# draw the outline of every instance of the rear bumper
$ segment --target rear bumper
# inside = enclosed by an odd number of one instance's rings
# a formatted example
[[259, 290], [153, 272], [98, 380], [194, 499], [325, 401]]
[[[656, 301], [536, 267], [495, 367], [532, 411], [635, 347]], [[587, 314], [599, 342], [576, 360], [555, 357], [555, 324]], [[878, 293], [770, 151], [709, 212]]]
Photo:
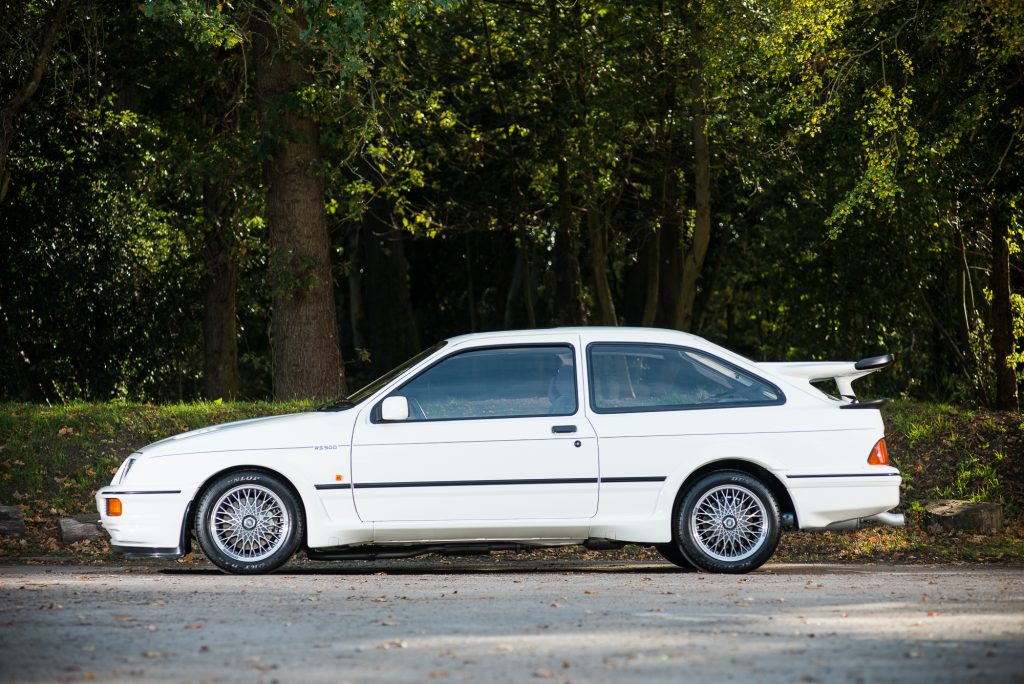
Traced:
[[869, 473], [840, 475], [787, 476], [786, 483], [797, 513], [797, 521], [800, 529], [856, 529], [856, 527], [833, 527], [843, 523], [853, 523], [860, 526], [859, 519], [874, 519], [869, 525], [895, 524], [897, 518], [875, 518], [899, 505], [899, 490], [902, 479], [894, 468], [880, 472], [874, 471]]

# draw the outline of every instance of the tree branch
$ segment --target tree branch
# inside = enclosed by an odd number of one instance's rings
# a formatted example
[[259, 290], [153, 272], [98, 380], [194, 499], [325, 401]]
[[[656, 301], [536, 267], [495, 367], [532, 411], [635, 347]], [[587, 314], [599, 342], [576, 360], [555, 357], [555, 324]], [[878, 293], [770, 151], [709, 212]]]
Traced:
[[32, 69], [27, 80], [8, 103], [0, 109], [0, 201], [3, 201], [9, 183], [7, 177], [6, 160], [14, 130], [14, 118], [18, 111], [36, 92], [40, 85], [61, 25], [71, 4], [71, 0], [61, 0], [45, 35]]

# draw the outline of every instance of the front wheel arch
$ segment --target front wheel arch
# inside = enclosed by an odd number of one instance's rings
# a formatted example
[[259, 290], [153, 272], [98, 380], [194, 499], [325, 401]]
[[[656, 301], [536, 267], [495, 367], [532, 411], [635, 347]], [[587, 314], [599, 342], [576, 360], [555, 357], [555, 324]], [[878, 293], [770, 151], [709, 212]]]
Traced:
[[300, 506], [300, 513], [303, 518], [303, 537], [300, 541], [300, 549], [306, 549], [308, 537], [308, 517], [305, 500], [288, 477], [273, 469], [259, 466], [239, 465], [223, 469], [209, 476], [199, 487], [186, 507], [185, 524], [182, 534], [183, 544], [186, 540], [190, 546], [195, 537], [195, 514], [198, 503], [209, 489], [222, 478], [237, 472], [260, 472], [275, 478], [288, 488]]

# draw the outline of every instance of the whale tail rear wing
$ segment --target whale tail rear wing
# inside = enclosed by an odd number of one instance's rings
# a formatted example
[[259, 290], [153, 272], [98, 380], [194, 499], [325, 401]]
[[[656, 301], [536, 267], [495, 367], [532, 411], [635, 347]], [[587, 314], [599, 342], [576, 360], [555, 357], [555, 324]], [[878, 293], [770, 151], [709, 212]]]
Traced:
[[894, 358], [890, 353], [866, 358], [853, 362], [797, 362], [765, 363], [759, 364], [778, 374], [796, 380], [800, 380], [809, 383], [834, 379], [841, 398], [847, 401], [840, 408], [879, 408], [887, 402], [886, 398], [868, 401], [859, 401], [852, 387], [853, 381], [893, 364]]

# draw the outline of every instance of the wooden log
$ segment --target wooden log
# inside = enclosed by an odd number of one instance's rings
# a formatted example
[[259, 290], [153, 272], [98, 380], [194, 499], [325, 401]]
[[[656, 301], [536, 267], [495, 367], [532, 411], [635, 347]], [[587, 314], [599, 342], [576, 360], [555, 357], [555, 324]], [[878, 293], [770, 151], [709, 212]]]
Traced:
[[106, 539], [106, 535], [99, 526], [98, 524], [89, 522], [82, 522], [73, 518], [61, 518], [60, 522], [61, 544], [66, 545], [86, 540], [101, 540]]
[[22, 511], [17, 506], [0, 506], [0, 537], [8, 537], [23, 536], [27, 533], [27, 529]]
[[926, 521], [928, 525], [937, 525], [947, 530], [960, 530], [980, 532], [997, 532], [1002, 528], [1003, 522], [1002, 507], [998, 504], [986, 502], [974, 502], [944, 499], [926, 502]]

